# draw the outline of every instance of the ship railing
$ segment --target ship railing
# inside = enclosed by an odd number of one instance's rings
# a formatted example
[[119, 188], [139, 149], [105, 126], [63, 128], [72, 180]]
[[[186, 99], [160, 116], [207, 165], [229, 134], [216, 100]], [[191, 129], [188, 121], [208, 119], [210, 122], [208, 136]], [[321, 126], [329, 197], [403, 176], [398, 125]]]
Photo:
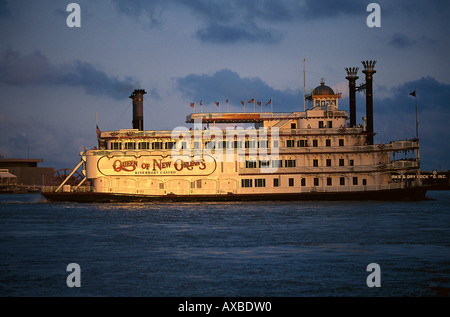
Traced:
[[382, 172], [388, 170], [399, 170], [414, 169], [419, 167], [419, 161], [396, 161], [391, 163], [381, 163], [374, 165], [343, 166], [323, 166], [319, 167], [309, 166], [285, 167], [279, 167], [275, 169], [270, 167], [240, 167], [238, 172], [242, 175], [250, 174], [252, 175], [260, 173], [273, 173], [275, 174], [280, 172], [287, 173], [291, 172], [294, 173], [322, 174], [333, 173], [344, 173], [353, 172], [357, 173]]
[[411, 141], [398, 141], [387, 144], [367, 145], [342, 146], [316, 147], [309, 146], [305, 147], [284, 147], [279, 149], [281, 155], [284, 152], [290, 152], [294, 151], [300, 153], [308, 153], [312, 152], [316, 153], [325, 152], [365, 152], [388, 151], [399, 151], [410, 150], [414, 149], [418, 147], [418, 143]]
[[[401, 182], [399, 183], [391, 183], [384, 185], [380, 184], [368, 185], [359, 185], [337, 186], [309, 186], [301, 187], [301, 191], [304, 192], [354, 192], [369, 191], [388, 190], [406, 188], [406, 182]], [[413, 186], [415, 184], [410, 183], [409, 186]]]
[[[69, 193], [78, 192], [91, 192], [94, 190], [93, 186], [78, 186], [80, 187], [69, 185], [64, 185], [60, 191], [58, 192], [71, 192]], [[58, 186], [42, 186], [41, 192], [54, 192], [60, 187]]]

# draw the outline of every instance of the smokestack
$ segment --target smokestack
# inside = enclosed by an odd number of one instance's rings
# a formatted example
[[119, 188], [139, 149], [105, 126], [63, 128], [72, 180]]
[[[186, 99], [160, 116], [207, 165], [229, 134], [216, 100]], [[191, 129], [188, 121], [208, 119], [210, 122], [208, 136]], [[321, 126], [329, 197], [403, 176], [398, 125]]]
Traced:
[[367, 142], [369, 145], [373, 145], [374, 134], [373, 127], [373, 84], [372, 79], [373, 81], [372, 75], [376, 72], [374, 68], [376, 61], [362, 61], [363, 67], [364, 65], [364, 70], [362, 71], [365, 75], [366, 81], [366, 108], [367, 130]]
[[139, 131], [143, 131], [143, 95], [147, 93], [144, 89], [135, 89], [129, 98], [133, 99], [133, 116], [132, 121], [133, 129], [138, 129]]
[[356, 67], [352, 67], [348, 68], [345, 68], [346, 71], [348, 76], [346, 78], [349, 82], [349, 99], [350, 121], [350, 127], [355, 127], [356, 125], [356, 99], [355, 95], [356, 89], [356, 81], [359, 77], [357, 75], [358, 69], [360, 68]]

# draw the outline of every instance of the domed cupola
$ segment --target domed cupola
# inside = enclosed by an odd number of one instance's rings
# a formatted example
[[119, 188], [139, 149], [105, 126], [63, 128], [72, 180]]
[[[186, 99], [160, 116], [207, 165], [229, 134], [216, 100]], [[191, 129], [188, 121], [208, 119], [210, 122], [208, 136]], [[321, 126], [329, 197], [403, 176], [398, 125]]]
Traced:
[[326, 85], [323, 79], [321, 79], [321, 85], [313, 89], [312, 95], [335, 95], [333, 89]]

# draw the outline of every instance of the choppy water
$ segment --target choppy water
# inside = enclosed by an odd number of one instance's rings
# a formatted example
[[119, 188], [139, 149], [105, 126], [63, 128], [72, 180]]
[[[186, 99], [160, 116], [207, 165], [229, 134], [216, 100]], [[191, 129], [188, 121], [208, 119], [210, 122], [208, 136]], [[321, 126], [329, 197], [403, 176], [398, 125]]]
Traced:
[[[439, 287], [449, 288], [450, 281], [450, 191], [427, 193], [432, 200], [417, 202], [318, 202], [212, 203], [104, 204], [48, 203], [39, 195], [0, 195], [0, 296], [258, 296], [435, 296]], [[368, 288], [366, 281], [368, 274], [366, 268], [369, 263], [378, 263], [381, 269], [381, 287]], [[68, 287], [65, 280], [71, 272], [65, 271], [69, 263], [79, 263], [81, 287]]]

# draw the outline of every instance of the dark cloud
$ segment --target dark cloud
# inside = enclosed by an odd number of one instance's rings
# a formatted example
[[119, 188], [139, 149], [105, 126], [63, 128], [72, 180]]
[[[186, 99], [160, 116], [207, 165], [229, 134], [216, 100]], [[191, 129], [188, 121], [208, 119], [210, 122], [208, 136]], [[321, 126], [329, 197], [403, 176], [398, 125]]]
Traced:
[[227, 44], [239, 42], [247, 42], [269, 44], [280, 42], [282, 38], [281, 32], [273, 25], [291, 21], [309, 20], [336, 17], [336, 16], [357, 14], [366, 15], [366, 5], [357, 0], [323, 0], [319, 2], [312, 0], [299, 1], [295, 0], [230, 0], [226, 1], [218, 0], [187, 0], [145, 1], [141, 0], [135, 1], [124, 1], [114, 0], [113, 2], [118, 12], [135, 17], [145, 13], [153, 21], [160, 21], [164, 11], [173, 9], [177, 7], [184, 7], [194, 14], [203, 25], [196, 31], [196, 36], [200, 41], [217, 44]]
[[191, 102], [199, 102], [201, 98], [205, 104], [218, 101], [223, 102], [228, 98], [231, 105], [241, 107], [240, 101], [246, 102], [253, 98], [265, 104], [269, 99], [273, 98], [273, 103], [274, 111], [291, 111], [296, 108], [301, 102], [301, 93], [288, 90], [278, 90], [271, 87], [259, 78], [242, 78], [235, 72], [227, 69], [223, 69], [211, 75], [207, 74], [198, 75], [196, 74], [191, 74], [185, 77], [177, 79], [177, 87]]
[[64, 85], [83, 88], [88, 94], [95, 95], [103, 95], [119, 100], [128, 97], [131, 91], [139, 86], [136, 80], [130, 77], [122, 79], [110, 76], [90, 63], [77, 61], [71, 64], [59, 65], [55, 65], [51, 64], [47, 57], [40, 52], [36, 51], [27, 55], [20, 55], [19, 52], [9, 48], [2, 52], [0, 56], [0, 82], [6, 84], [19, 86], [24, 85]]
[[129, 16], [135, 19], [139, 18], [142, 15], [146, 15], [149, 19], [151, 25], [156, 25], [161, 23], [161, 19], [164, 11], [171, 2], [170, 0], [154, 0], [150, 1], [146, 0], [134, 0], [130, 1], [116, 0], [112, 0], [112, 2], [118, 12]]
[[366, 9], [370, 1], [366, 2], [358, 0], [323, 0], [319, 1], [315, 0], [304, 0], [304, 7], [298, 9], [297, 14], [301, 14], [304, 18], [311, 19], [315, 19], [330, 18], [339, 16], [344, 15], [355, 15], [355, 14], [363, 16], [367, 14]]
[[0, 0], [0, 18], [9, 17], [11, 16], [11, 12], [6, 0]]
[[409, 48], [416, 45], [417, 43], [417, 41], [412, 39], [405, 35], [404, 34], [396, 33], [391, 38], [388, 44], [395, 47], [400, 48]]
[[196, 36], [202, 41], [217, 44], [230, 44], [240, 42], [276, 43], [282, 40], [282, 35], [277, 31], [260, 28], [253, 22], [249, 22], [244, 25], [225, 25], [217, 23], [212, 23], [206, 27], [198, 30]]
[[[374, 90], [374, 121], [375, 131], [378, 132], [378, 141], [387, 142], [397, 139], [409, 139], [414, 138], [416, 133], [415, 126], [415, 115], [416, 99], [409, 94], [416, 90], [416, 94], [418, 109], [419, 135], [421, 142], [421, 160], [423, 169], [436, 169], [440, 166], [450, 168], [447, 158], [450, 154], [450, 143], [443, 140], [450, 140], [450, 131], [447, 124], [450, 120], [450, 109], [446, 105], [450, 92], [450, 85], [442, 83], [431, 77], [423, 77], [417, 80], [406, 82], [396, 87], [390, 88], [391, 96], [384, 98], [376, 98], [377, 89]], [[364, 112], [365, 101], [362, 101], [359, 108]]]

